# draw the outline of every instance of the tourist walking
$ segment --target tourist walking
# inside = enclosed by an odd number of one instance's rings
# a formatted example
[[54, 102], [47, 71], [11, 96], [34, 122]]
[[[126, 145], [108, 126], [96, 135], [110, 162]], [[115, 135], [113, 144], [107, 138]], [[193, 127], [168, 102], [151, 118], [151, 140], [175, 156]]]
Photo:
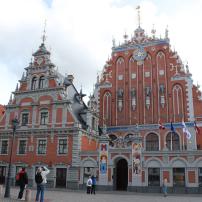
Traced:
[[94, 175], [90, 178], [92, 179], [92, 183], [91, 194], [95, 194], [96, 182], [96, 177]]
[[167, 178], [165, 178], [163, 182], [163, 185], [162, 190], [165, 198], [167, 195]]
[[86, 183], [87, 190], [87, 194], [90, 194], [91, 193], [92, 185], [92, 180], [90, 175]]
[[[47, 177], [46, 177], [49, 172], [50, 172], [49, 169], [44, 166], [43, 167], [39, 167], [37, 170], [35, 177], [35, 181], [37, 185], [36, 201], [37, 202], [44, 202], [44, 193], [45, 185], [47, 182]], [[39, 199], [40, 197], [40, 201]]]
[[23, 168], [25, 167], [21, 168], [16, 177], [17, 183], [20, 187], [20, 190], [18, 195], [18, 199], [22, 199], [24, 191], [24, 190], [26, 187], [28, 183], [28, 178], [25, 168]]

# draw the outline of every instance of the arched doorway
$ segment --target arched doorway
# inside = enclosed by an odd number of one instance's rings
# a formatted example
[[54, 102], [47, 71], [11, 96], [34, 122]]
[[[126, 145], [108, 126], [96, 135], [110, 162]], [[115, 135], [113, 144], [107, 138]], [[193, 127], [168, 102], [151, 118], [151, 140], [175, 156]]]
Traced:
[[115, 179], [114, 183], [116, 191], [117, 190], [127, 190], [128, 184], [128, 164], [126, 160], [124, 159], [119, 159], [116, 163], [115, 171], [114, 175]]

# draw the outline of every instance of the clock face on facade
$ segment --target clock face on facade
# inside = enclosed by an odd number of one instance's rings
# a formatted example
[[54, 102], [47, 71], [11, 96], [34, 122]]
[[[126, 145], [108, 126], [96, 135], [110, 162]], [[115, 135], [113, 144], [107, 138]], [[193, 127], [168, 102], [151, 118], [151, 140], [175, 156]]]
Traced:
[[142, 61], [146, 58], [147, 54], [142, 46], [140, 46], [134, 51], [133, 56], [133, 58], [137, 61]]
[[38, 57], [36, 60], [37, 65], [40, 65], [44, 63], [45, 61], [44, 57]]

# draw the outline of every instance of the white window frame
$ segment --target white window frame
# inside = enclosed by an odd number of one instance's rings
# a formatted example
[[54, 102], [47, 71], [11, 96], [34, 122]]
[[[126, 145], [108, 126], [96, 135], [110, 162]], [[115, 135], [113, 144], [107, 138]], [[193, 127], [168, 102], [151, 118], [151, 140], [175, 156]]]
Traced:
[[[36, 154], [39, 156], [43, 156], [47, 154], [47, 145], [48, 141], [47, 143], [47, 138], [37, 138], [37, 143]], [[41, 154], [38, 153], [39, 145], [39, 141], [41, 140], [45, 140], [46, 142], [45, 153]]]
[[[27, 149], [28, 143], [28, 139], [26, 138], [19, 138], [18, 141], [18, 145], [17, 149], [18, 147], [17, 151], [17, 155], [21, 155], [19, 156], [23, 155], [22, 156], [27, 154], [28, 148]], [[25, 148], [25, 153], [24, 154], [20, 154], [19, 152], [20, 148], [20, 141], [26, 141]]]
[[134, 79], [136, 79], [136, 73], [132, 73], [131, 76], [132, 81]]
[[[44, 126], [48, 125], [49, 121], [49, 113], [48, 109], [44, 109], [40, 110], [40, 118], [39, 122], [40, 120], [40, 125], [43, 126]], [[46, 112], [48, 113], [47, 122], [48, 123], [43, 124], [41, 123], [41, 119], [42, 113], [43, 113]]]
[[[29, 120], [30, 116], [29, 118], [30, 114], [29, 111], [25, 110], [24, 109], [21, 113], [21, 126], [25, 127], [29, 125]], [[28, 123], [25, 125], [23, 125], [23, 114], [28, 114]]]
[[[3, 155], [8, 155], [9, 151], [9, 139], [1, 139], [0, 142], [0, 154]], [[2, 143], [3, 141], [7, 141], [7, 153], [6, 154], [2, 154]]]
[[159, 75], [162, 76], [165, 74], [164, 71], [165, 70], [159, 70]]
[[150, 76], [150, 72], [145, 72], [145, 78], [149, 78]]
[[118, 76], [118, 80], [123, 80], [123, 75], [121, 74], [119, 75]]
[[[57, 154], [58, 156], [62, 156], [67, 155], [68, 151], [68, 138], [64, 137], [59, 137], [58, 139], [57, 150]], [[62, 140], [66, 140], [67, 145], [66, 152], [67, 153], [64, 153], [60, 154], [59, 151], [59, 141]]]

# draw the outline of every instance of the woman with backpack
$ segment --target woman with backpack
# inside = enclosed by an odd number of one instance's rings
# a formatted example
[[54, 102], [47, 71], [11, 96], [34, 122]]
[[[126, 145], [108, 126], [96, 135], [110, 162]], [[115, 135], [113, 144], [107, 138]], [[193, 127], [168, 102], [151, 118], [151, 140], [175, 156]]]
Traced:
[[18, 199], [22, 199], [24, 191], [24, 190], [26, 187], [28, 183], [28, 177], [24, 167], [19, 171], [19, 172], [16, 177], [17, 183], [20, 187], [20, 190], [18, 195]]
[[47, 183], [47, 179], [46, 175], [50, 172], [49, 169], [44, 166], [43, 167], [39, 167], [37, 170], [35, 177], [35, 181], [37, 185], [36, 201], [37, 202], [39, 202], [39, 195], [40, 197], [40, 202], [44, 202], [44, 194], [45, 184]]

